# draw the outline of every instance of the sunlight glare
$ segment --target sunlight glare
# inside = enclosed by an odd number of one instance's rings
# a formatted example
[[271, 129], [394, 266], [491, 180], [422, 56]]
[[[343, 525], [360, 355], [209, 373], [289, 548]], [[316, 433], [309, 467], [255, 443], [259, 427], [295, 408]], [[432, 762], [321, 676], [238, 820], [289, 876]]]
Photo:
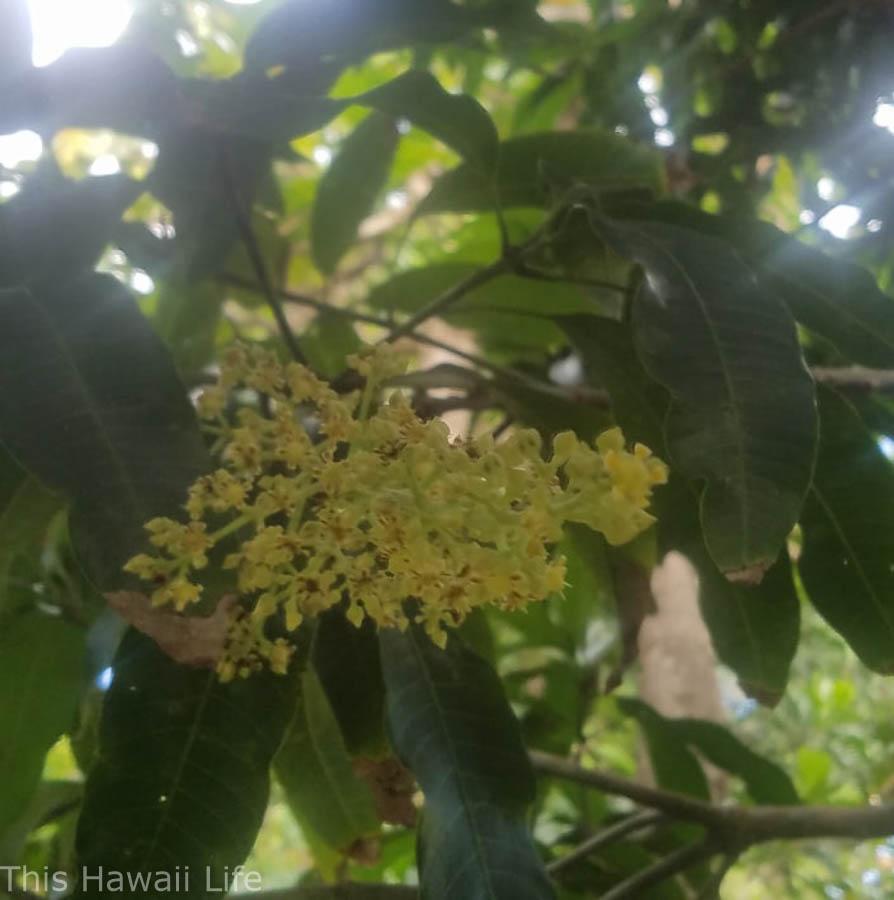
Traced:
[[43, 151], [43, 143], [39, 135], [29, 130], [24, 130], [0, 136], [0, 166], [9, 169], [13, 169], [23, 162], [32, 162], [38, 160]]
[[819, 227], [825, 230], [837, 238], [843, 240], [847, 238], [851, 230], [859, 223], [861, 215], [860, 208], [847, 204], [840, 204], [832, 209], [819, 220]]
[[129, 23], [133, 10], [131, 0], [42, 0], [29, 0], [32, 21], [33, 37], [32, 60], [35, 66], [46, 66], [58, 59], [65, 51], [73, 47], [104, 47], [113, 44], [121, 35]]

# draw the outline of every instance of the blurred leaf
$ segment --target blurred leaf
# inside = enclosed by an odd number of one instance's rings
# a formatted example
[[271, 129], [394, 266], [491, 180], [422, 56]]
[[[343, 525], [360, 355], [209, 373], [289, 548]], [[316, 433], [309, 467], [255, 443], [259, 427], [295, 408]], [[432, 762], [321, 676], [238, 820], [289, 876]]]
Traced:
[[413, 628], [404, 634], [391, 630], [381, 632], [382, 662], [387, 691], [387, 715], [396, 750], [415, 775], [427, 799], [420, 832], [419, 863], [422, 895], [429, 900], [481, 900], [506, 896], [521, 900], [555, 896], [527, 831], [526, 811], [534, 796], [534, 780], [519, 731], [497, 676], [484, 661], [454, 641], [441, 652], [420, 629]]
[[0, 347], [10, 382], [28, 386], [28, 391], [5, 391], [0, 398], [0, 437], [17, 459], [48, 485], [74, 499], [72, 529], [83, 562], [101, 586], [121, 587], [124, 577], [119, 568], [145, 541], [142, 524], [155, 516], [177, 510], [184, 500], [186, 486], [209, 464], [193, 413], [166, 351], [126, 291], [111, 277], [92, 274], [35, 290], [18, 289], [0, 292]]
[[323, 614], [318, 623], [312, 650], [313, 664], [338, 722], [347, 748], [351, 754], [379, 757], [388, 745], [385, 730], [385, 687], [382, 674], [378, 636], [370, 621], [357, 628], [348, 622], [342, 610], [334, 609]]
[[0, 289], [51, 276], [56, 281], [92, 268], [109, 241], [122, 215], [141, 192], [140, 185], [123, 176], [111, 176], [75, 182], [64, 178], [49, 166], [26, 180], [23, 189], [10, 200], [0, 205]]
[[12, 474], [11, 489], [3, 495], [0, 505], [0, 622], [6, 614], [13, 612], [14, 578], [11, 569], [19, 557], [37, 558], [43, 549], [44, 539], [51, 519], [63, 506], [62, 498], [43, 487], [38, 480], [24, 472], [6, 453], [0, 453], [1, 465]]
[[345, 370], [347, 357], [360, 351], [363, 345], [349, 318], [335, 313], [331, 313], [324, 310], [318, 314], [300, 336], [299, 342], [313, 370], [327, 378], [334, 378]]
[[707, 481], [701, 499], [701, 517], [708, 549], [721, 570], [733, 579], [757, 580], [773, 561], [798, 518], [813, 468], [817, 431], [813, 383], [802, 360], [793, 322], [781, 303], [761, 288], [733, 250], [722, 242], [685, 230], [657, 223], [617, 224], [597, 218], [593, 225], [615, 251], [627, 254], [645, 269], [645, 284], [633, 304], [632, 317], [637, 353], [651, 376], [668, 389], [675, 399], [666, 425], [671, 463], [691, 479]]
[[840, 632], [866, 666], [878, 672], [894, 674], [894, 480], [894, 470], [852, 404], [829, 389], [820, 389], [821, 443], [814, 480], [802, 518], [803, 544], [798, 566], [810, 601], [830, 624]]
[[319, 182], [311, 216], [311, 253], [316, 266], [325, 273], [331, 274], [341, 258], [355, 241], [360, 225], [373, 211], [376, 201], [386, 184], [400, 136], [393, 118], [374, 112], [365, 119], [342, 144], [339, 151]]
[[467, 162], [440, 177], [419, 208], [419, 214], [442, 212], [492, 211], [497, 203], [504, 209], [522, 206], [548, 206], [571, 186], [584, 183], [598, 189], [649, 188], [659, 192], [663, 189], [663, 177], [659, 157], [653, 152], [611, 133], [581, 130], [572, 132], [546, 132], [510, 139], [501, 144], [496, 183], [487, 175]]
[[108, 129], [152, 139], [158, 139], [182, 111], [178, 81], [167, 65], [146, 47], [125, 40], [105, 48], [74, 48], [67, 50], [60, 59], [48, 66], [29, 70], [4, 86], [3, 102], [0, 106], [0, 134], [28, 128], [48, 137], [63, 128]]
[[358, 104], [370, 106], [397, 119], [405, 118], [451, 147], [465, 159], [469, 166], [488, 173], [496, 167], [500, 149], [497, 131], [488, 113], [477, 100], [464, 94], [456, 94], [446, 91], [434, 77], [427, 72], [412, 69], [403, 75], [355, 99]]
[[800, 800], [791, 779], [779, 766], [748, 748], [728, 729], [714, 722], [685, 718], [666, 718], [641, 701], [631, 698], [618, 700], [620, 708], [628, 715], [636, 719], [648, 734], [662, 735], [662, 740], [674, 741], [695, 749], [712, 764], [742, 779], [752, 799], [758, 803], [774, 805], [798, 804]]
[[[221, 893], [225, 869], [241, 865], [251, 848], [267, 807], [270, 766], [293, 713], [294, 677], [260, 673], [248, 679], [221, 685], [213, 671], [192, 669], [173, 662], [148, 638], [131, 629], [125, 637], [114, 663], [114, 679], [105, 699], [98, 759], [88, 779], [77, 839], [78, 868], [96, 873], [99, 867], [129, 874], [191, 871], [192, 877], [184, 897], [206, 898], [206, 884]], [[99, 891], [94, 883], [81, 887], [77, 898], [112, 896], [114, 890]]]
[[220, 321], [224, 292], [220, 284], [210, 280], [194, 282], [189, 279], [172, 275], [164, 280], [160, 287], [152, 320], [155, 330], [167, 345], [178, 371], [186, 375], [195, 375], [211, 362], [214, 355], [216, 331]]
[[299, 71], [312, 69], [322, 61], [334, 58], [351, 61], [374, 52], [392, 49], [409, 43], [455, 39], [466, 29], [469, 16], [463, 9], [446, 0], [434, 0], [421, 4], [415, 0], [331, 0], [323, 5], [309, 5], [303, 0], [287, 0], [267, 15], [252, 34], [245, 51], [245, 66], [249, 71], [264, 72], [281, 64]]
[[285, 792], [290, 807], [312, 849], [322, 845], [325, 850], [340, 855], [347, 854], [356, 841], [375, 835], [380, 830], [369, 788], [355, 775], [336, 718], [315, 672], [308, 670], [301, 675], [301, 688], [294, 717], [285, 740], [275, 758], [274, 771]]
[[64, 731], [72, 726], [85, 668], [85, 635], [83, 631], [57, 618], [52, 618], [38, 612], [30, 612], [7, 621], [0, 632], [0, 728], [4, 737], [0, 743], [0, 766], [5, 782], [0, 797], [0, 836], [25, 812], [40, 779], [46, 753]]

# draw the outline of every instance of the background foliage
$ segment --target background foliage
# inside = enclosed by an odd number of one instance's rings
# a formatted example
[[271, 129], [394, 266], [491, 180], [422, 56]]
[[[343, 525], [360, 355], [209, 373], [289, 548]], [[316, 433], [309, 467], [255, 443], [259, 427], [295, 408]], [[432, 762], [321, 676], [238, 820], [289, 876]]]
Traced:
[[[575, 845], [629, 815], [630, 802], [532, 773], [525, 747], [633, 776], [644, 739], [661, 788], [708, 798], [699, 755], [732, 774], [732, 797], [746, 805], [869, 803], [889, 798], [891, 773], [890, 675], [894, 669], [894, 474], [887, 456], [892, 431], [894, 146], [893, 12], [890, 3], [792, 0], [591, 0], [587, 2], [351, 0], [240, 3], [138, 0], [124, 35], [112, 47], [73, 50], [35, 69], [27, 4], [12, 0], [0, 9], [0, 219], [0, 728], [0, 863], [36, 868], [209, 866], [216, 879], [248, 858], [274, 888], [348, 882], [421, 885], [424, 898], [601, 897], [694, 841], [692, 826], [648, 827], [545, 873]], [[351, 629], [338, 612], [323, 618], [291, 675], [220, 686], [209, 672], [180, 664], [108, 608], [102, 594], [129, 588], [120, 564], [141, 547], [143, 521], [178, 509], [186, 486], [209, 465], [189, 399], [213, 376], [217, 353], [238, 338], [301, 357], [338, 385], [349, 353], [388, 336], [414, 352], [419, 366], [403, 383], [423, 414], [465, 412], [451, 424], [475, 432], [524, 424], [549, 435], [569, 428], [588, 439], [615, 422], [672, 463], [672, 483], [657, 496], [659, 526], [631, 552], [612, 551], [590, 533], [568, 535], [569, 589], [529, 613], [473, 619], [443, 654], [421, 638]], [[616, 698], [605, 684], [629, 663], [637, 618], [622, 571], [645, 569], [666, 549], [682, 550], [699, 570], [702, 612], [724, 671], [731, 727], [665, 720], [639, 702], [629, 673]], [[894, 844], [765, 845], [749, 851], [725, 878], [723, 897], [889, 897]], [[702, 864], [629, 896], [712, 896], [712, 871]]]

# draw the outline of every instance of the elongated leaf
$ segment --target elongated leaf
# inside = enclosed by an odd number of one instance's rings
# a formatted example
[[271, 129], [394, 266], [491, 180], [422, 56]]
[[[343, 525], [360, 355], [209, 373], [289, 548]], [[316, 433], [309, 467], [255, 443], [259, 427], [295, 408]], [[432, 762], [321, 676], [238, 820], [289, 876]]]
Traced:
[[[766, 705], [775, 705], [783, 695], [799, 637], [801, 608], [793, 585], [789, 560], [781, 559], [757, 586], [733, 584], [723, 577], [706, 551], [699, 521], [697, 495], [672, 467], [670, 482], [657, 491], [654, 500], [662, 551], [677, 550], [689, 558], [699, 573], [701, 610], [719, 658], [737, 674], [744, 691]], [[593, 318], [571, 317], [562, 322], [580, 353], [589, 376], [609, 388], [615, 417], [630, 440], [641, 441], [662, 454], [664, 425], [669, 399], [663, 387], [652, 381], [635, 354], [629, 326]]]
[[699, 751], [708, 761], [743, 780], [752, 799], [759, 803], [780, 805], [795, 804], [799, 802], [798, 794], [789, 776], [779, 766], [748, 748], [728, 729], [714, 722], [685, 718], [666, 718], [641, 701], [630, 698], [618, 700], [623, 711], [637, 720], [650, 736], [654, 734], [658, 739], [689, 746]]
[[854, 362], [868, 366], [889, 367], [894, 365], [894, 299], [883, 292], [870, 272], [843, 259], [835, 258], [794, 238], [769, 223], [707, 214], [695, 208], [668, 201], [628, 212], [683, 226], [727, 240], [738, 250], [787, 305], [798, 322], [829, 341]]
[[315, 263], [324, 273], [331, 273], [356, 238], [360, 224], [373, 210], [376, 200], [386, 184], [400, 136], [393, 119], [379, 113], [371, 113], [343, 143], [337, 155], [319, 183], [312, 212], [311, 227], [311, 252]]
[[277, 778], [284, 788], [289, 805], [312, 849], [321, 844], [324, 850], [338, 855], [347, 853], [356, 841], [376, 834], [379, 828], [372, 797], [368, 787], [355, 775], [336, 719], [316, 672], [309, 670], [301, 675], [301, 689], [296, 711], [284, 743], [276, 756], [274, 768]]
[[[269, 768], [293, 714], [294, 679], [265, 673], [223, 685], [212, 671], [188, 668], [173, 662], [148, 638], [132, 630], [125, 637], [113, 665], [114, 681], [106, 696], [97, 761], [87, 781], [84, 807], [78, 824], [77, 851], [79, 868], [95, 875], [101, 867], [134, 876], [143, 873], [175, 873], [177, 867], [192, 874], [187, 887], [180, 879], [183, 897], [207, 898], [207, 884], [220, 893], [225, 869], [241, 864], [251, 848], [268, 803]], [[78, 898], [113, 896], [111, 888], [104, 894], [95, 881], [81, 885]]]
[[888, 674], [894, 673], [894, 495], [894, 470], [852, 404], [829, 389], [820, 389], [821, 443], [816, 473], [802, 519], [803, 547], [798, 567], [805, 587], [813, 605], [844, 637], [868, 668]]
[[27, 474], [10, 458], [0, 450], [0, 467], [3, 471], [4, 490], [0, 504], [0, 619], [11, 610], [15, 586], [10, 571], [18, 558], [37, 559], [43, 548], [43, 540], [52, 517], [63, 507], [63, 499], [46, 489], [34, 477]]
[[78, 183], [64, 178], [54, 171], [40, 171], [26, 181], [22, 191], [0, 207], [0, 288], [10, 287], [52, 275], [54, 279], [62, 279], [92, 268], [111, 237], [123, 213], [139, 195], [141, 189], [137, 183], [122, 176], [87, 179]]
[[470, 166], [488, 174], [496, 168], [500, 148], [497, 130], [487, 111], [472, 97], [462, 94], [454, 94], [447, 92], [430, 73], [412, 69], [398, 78], [355, 99], [359, 105], [366, 105], [397, 118], [405, 118], [454, 149], [466, 160]]
[[0, 770], [4, 778], [4, 787], [0, 794], [0, 835], [24, 813], [40, 779], [46, 753], [64, 731], [71, 726], [81, 690], [85, 666], [85, 635], [82, 630], [60, 620], [35, 612], [28, 612], [5, 623], [0, 635], [0, 728], [4, 737], [0, 744]]
[[0, 347], [9, 384], [27, 385], [27, 390], [6, 390], [0, 397], [0, 437], [17, 459], [44, 482], [74, 499], [72, 527], [82, 560], [102, 588], [121, 586], [120, 566], [144, 544], [143, 524], [154, 516], [174, 511], [184, 502], [185, 488], [208, 463], [194, 416], [165, 349], [126, 291], [112, 278], [93, 274], [39, 290], [17, 289], [0, 293]]
[[548, 205], [558, 190], [559, 194], [573, 184], [586, 183], [598, 189], [649, 188], [660, 191], [664, 185], [659, 156], [612, 133], [582, 130], [573, 132], [542, 132], [505, 141], [500, 145], [500, 157], [496, 186], [487, 174], [466, 163], [442, 176], [420, 207], [419, 213], [458, 211], [490, 211], [498, 200], [502, 208], [526, 206], [537, 207]]
[[484, 661], [455, 642], [442, 652], [417, 628], [403, 634], [391, 630], [382, 633], [382, 660], [387, 692], [387, 712], [396, 750], [416, 776], [426, 798], [419, 853], [422, 900], [537, 900], [554, 896], [527, 830], [525, 815], [534, 793], [533, 778], [518, 728], [496, 675]]
[[735, 252], [722, 242], [664, 224], [644, 223], [621, 225], [599, 218], [594, 226], [615, 251], [629, 255], [645, 269], [646, 283], [634, 302], [632, 315], [637, 353], [651, 376], [669, 390], [675, 402], [667, 423], [668, 446], [673, 462], [689, 479], [706, 481], [701, 500], [701, 519], [709, 552], [722, 571], [730, 577], [757, 580], [774, 559], [798, 518], [813, 469], [817, 429], [813, 383], [802, 360], [793, 322], [781, 301], [760, 286]]
[[383, 680], [378, 637], [375, 629], [368, 620], [358, 629], [348, 622], [342, 610], [334, 608], [320, 617], [313, 644], [312, 661], [333, 712], [338, 722], [347, 750], [353, 755], [363, 755], [373, 758], [378, 757], [388, 748], [385, 730], [385, 686]]
[[245, 52], [245, 65], [248, 70], [260, 73], [279, 65], [294, 67], [299, 71], [311, 69], [325, 59], [338, 58], [346, 62], [371, 53], [425, 40], [448, 40], [458, 37], [466, 28], [470, 16], [461, 8], [446, 0], [431, 0], [423, 5], [413, 0], [332, 0], [322, 5], [309, 5], [303, 0], [288, 0], [269, 13], [251, 36]]

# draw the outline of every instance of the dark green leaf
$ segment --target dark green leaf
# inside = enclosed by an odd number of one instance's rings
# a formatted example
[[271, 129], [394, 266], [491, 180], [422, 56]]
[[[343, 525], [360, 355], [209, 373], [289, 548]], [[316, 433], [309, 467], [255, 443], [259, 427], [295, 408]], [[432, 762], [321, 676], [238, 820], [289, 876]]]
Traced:
[[157, 298], [152, 320], [156, 331], [167, 345], [178, 371], [187, 375], [195, 375], [211, 362], [214, 355], [216, 334], [221, 316], [221, 309], [225, 296], [221, 285], [211, 280], [196, 282], [186, 278], [171, 275], [162, 282]]
[[382, 632], [382, 660], [387, 690], [387, 713], [396, 751], [415, 774], [427, 800], [421, 831], [419, 858], [422, 899], [427, 900], [536, 900], [555, 896], [529, 836], [525, 816], [534, 795], [534, 781], [516, 723], [495, 673], [484, 661], [454, 641], [445, 652], [436, 648], [425, 634], [415, 628], [406, 633]]
[[52, 276], [56, 280], [91, 269], [111, 237], [122, 215], [142, 191], [138, 183], [122, 176], [87, 179], [77, 182], [66, 179], [50, 168], [36, 173], [26, 181], [21, 192], [0, 207], [0, 289]]
[[39, 782], [46, 753], [64, 731], [72, 725], [85, 669], [85, 632], [63, 621], [37, 612], [30, 612], [7, 621], [0, 635], [0, 729], [4, 738], [0, 742], [0, 769], [4, 777], [4, 786], [0, 794], [0, 835], [24, 813]]
[[651, 188], [659, 192], [664, 185], [660, 157], [652, 151], [611, 133], [581, 130], [572, 132], [545, 132], [512, 139], [501, 143], [496, 185], [490, 176], [466, 162], [440, 178], [420, 207], [420, 213], [492, 210], [497, 202], [505, 209], [522, 206], [538, 207], [547, 205], [570, 186], [583, 183], [599, 189]]
[[704, 771], [696, 756], [689, 748], [686, 741], [671, 727], [673, 723], [662, 716], [645, 704], [631, 699], [618, 699], [621, 710], [636, 719], [644, 734], [648, 747], [649, 757], [658, 785], [667, 790], [694, 796], [704, 800], [710, 799], [710, 791]]
[[312, 848], [320, 844], [330, 853], [345, 854], [356, 841], [378, 833], [379, 826], [370, 789], [355, 774], [337, 721], [317, 675], [312, 669], [301, 675], [301, 690], [295, 714], [285, 741], [275, 759], [274, 770], [285, 791], [289, 805]]
[[685, 718], [666, 718], [639, 700], [629, 698], [618, 701], [622, 710], [637, 720], [647, 732], [664, 733], [668, 739], [692, 747], [714, 765], [741, 778], [753, 800], [758, 803], [776, 805], [797, 804], [799, 798], [791, 779], [779, 766], [748, 748], [728, 729], [714, 722]]
[[813, 605], [845, 638], [866, 666], [889, 675], [894, 671], [894, 470], [851, 403], [829, 389], [820, 389], [821, 442], [816, 472], [802, 519], [803, 546], [798, 569]]
[[471, 96], [447, 92], [430, 73], [417, 70], [412, 70], [386, 84], [354, 99], [357, 104], [369, 106], [395, 118], [406, 118], [418, 127], [439, 139], [459, 153], [471, 167], [486, 173], [493, 171], [497, 164], [500, 147], [497, 131], [487, 111]]
[[101, 587], [121, 586], [120, 565], [144, 544], [143, 524], [154, 516], [176, 511], [184, 500], [186, 486], [209, 464], [194, 416], [165, 349], [126, 291], [113, 278], [91, 274], [36, 291], [21, 289], [0, 292], [0, 348], [10, 383], [29, 386], [27, 391], [5, 391], [0, 398], [0, 436], [17, 459], [44, 482], [74, 499], [72, 528], [84, 562]]
[[[114, 681], [105, 699], [99, 757], [89, 777], [77, 838], [78, 868], [96, 874], [100, 867], [129, 874], [191, 871], [190, 885], [179, 893], [195, 900], [207, 898], [206, 879], [220, 893], [225, 868], [241, 864], [250, 851], [267, 806], [270, 765], [293, 715], [294, 678], [266, 673], [223, 685], [213, 672], [185, 667], [170, 660], [150, 639], [132, 630], [126, 635], [114, 663]], [[114, 891], [100, 892], [95, 882], [81, 886], [78, 898], [114, 896]]]
[[723, 238], [733, 244], [789, 307], [798, 322], [829, 341], [854, 362], [869, 366], [888, 367], [894, 365], [894, 299], [881, 291], [874, 276], [866, 270], [845, 260], [832, 257], [818, 249], [807, 245], [766, 222], [710, 215], [679, 203], [663, 202], [643, 209], [640, 214]]
[[627, 254], [645, 269], [645, 284], [634, 301], [632, 316], [637, 353], [651, 376], [669, 390], [675, 401], [666, 425], [671, 462], [690, 479], [706, 481], [701, 500], [701, 519], [708, 549], [721, 570], [731, 577], [756, 580], [773, 561], [798, 518], [813, 469], [817, 430], [813, 383], [802, 360], [794, 324], [782, 303], [759, 284], [734, 251], [722, 242], [683, 229], [656, 223], [617, 224], [596, 218], [594, 227], [616, 252]]
[[351, 754], [378, 757], [388, 747], [385, 732], [385, 688], [382, 676], [378, 637], [372, 624], [368, 621], [358, 629], [348, 622], [342, 610], [336, 609], [323, 614], [318, 624], [313, 647], [313, 663], [340, 727], [347, 749]]
[[360, 224], [372, 212], [378, 197], [385, 186], [400, 138], [395, 122], [391, 117], [375, 112], [367, 117], [343, 143], [331, 165], [320, 180], [314, 202], [311, 221], [311, 252], [315, 263], [321, 271], [331, 274], [344, 254], [355, 241]]

